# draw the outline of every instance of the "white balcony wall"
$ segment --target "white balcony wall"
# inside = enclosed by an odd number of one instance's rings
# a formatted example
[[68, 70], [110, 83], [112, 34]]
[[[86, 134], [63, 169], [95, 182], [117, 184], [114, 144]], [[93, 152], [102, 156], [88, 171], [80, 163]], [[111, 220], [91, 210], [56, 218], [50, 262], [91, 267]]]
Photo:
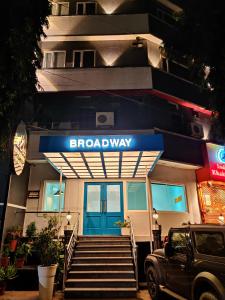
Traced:
[[42, 91], [48, 92], [53, 91], [62, 91], [107, 90], [117, 90], [148, 89], [152, 89], [152, 74], [151, 67], [135, 67], [113, 68], [107, 67], [109, 68], [101, 68], [79, 69], [46, 69], [38, 70], [37, 74], [39, 82], [42, 88]]
[[74, 16], [49, 16], [49, 27], [45, 29], [45, 32], [48, 37], [53, 36], [84, 36], [107, 35], [134, 34], [143, 34], [149, 32], [149, 23], [147, 14], [132, 14], [128, 15], [94, 15], [82, 16], [78, 15]]

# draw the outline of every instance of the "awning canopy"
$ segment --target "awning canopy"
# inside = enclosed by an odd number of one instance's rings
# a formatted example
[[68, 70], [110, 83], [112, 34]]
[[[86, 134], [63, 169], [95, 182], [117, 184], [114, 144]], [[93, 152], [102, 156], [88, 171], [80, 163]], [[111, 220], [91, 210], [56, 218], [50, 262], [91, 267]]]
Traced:
[[81, 178], [88, 179], [94, 178], [98, 179], [105, 178], [128, 178], [145, 177], [147, 173], [152, 171], [163, 150], [163, 141], [161, 135], [128, 135], [122, 136], [114, 135], [108, 136], [66, 136], [62, 137], [52, 136], [42, 136], [40, 142], [40, 152], [43, 152], [46, 158], [55, 169], [60, 172], [67, 178]]

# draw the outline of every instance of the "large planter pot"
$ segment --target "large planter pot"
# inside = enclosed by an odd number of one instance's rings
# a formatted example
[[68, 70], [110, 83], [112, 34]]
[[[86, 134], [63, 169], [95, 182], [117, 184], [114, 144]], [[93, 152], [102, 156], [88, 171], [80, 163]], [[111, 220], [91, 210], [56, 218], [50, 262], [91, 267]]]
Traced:
[[16, 263], [15, 261], [16, 268], [22, 268], [23, 267], [25, 262], [25, 258], [23, 257], [20, 257], [16, 258]]
[[52, 300], [54, 283], [55, 273], [56, 275], [57, 264], [55, 265], [49, 266], [43, 267], [45, 266], [38, 266], [39, 287], [39, 296], [40, 300]]
[[2, 256], [0, 260], [0, 265], [3, 267], [7, 267], [9, 264], [9, 257], [5, 256]]
[[121, 230], [121, 235], [130, 235], [130, 228], [128, 227], [122, 227]]
[[17, 240], [11, 240], [9, 246], [11, 251], [14, 252], [15, 252], [17, 244]]
[[4, 295], [6, 287], [6, 281], [0, 281], [0, 295]]

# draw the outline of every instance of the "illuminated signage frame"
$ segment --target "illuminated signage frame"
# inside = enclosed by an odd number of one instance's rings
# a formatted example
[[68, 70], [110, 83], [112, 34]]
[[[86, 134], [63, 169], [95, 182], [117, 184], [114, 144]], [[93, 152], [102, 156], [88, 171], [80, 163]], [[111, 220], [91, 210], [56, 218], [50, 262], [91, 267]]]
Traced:
[[210, 143], [209, 143], [206, 145], [207, 149], [209, 164], [210, 175], [211, 179], [217, 180], [220, 181], [225, 181], [225, 147], [223, 146]]
[[39, 151], [44, 153], [51, 152], [104, 152], [127, 151], [164, 151], [163, 142], [163, 136], [160, 134], [155, 134], [151, 135], [147, 134], [141, 134], [139, 135], [135, 134], [133, 135], [109, 135], [87, 136], [40, 136], [40, 142]]

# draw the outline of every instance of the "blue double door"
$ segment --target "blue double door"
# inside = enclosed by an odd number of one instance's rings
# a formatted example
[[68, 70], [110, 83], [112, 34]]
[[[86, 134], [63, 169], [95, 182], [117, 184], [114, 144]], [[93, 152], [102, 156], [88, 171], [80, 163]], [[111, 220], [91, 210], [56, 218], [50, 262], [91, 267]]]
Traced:
[[84, 235], [120, 235], [121, 230], [115, 223], [115, 222], [124, 220], [123, 205], [123, 188], [122, 183], [112, 182], [113, 183], [103, 182], [105, 183], [99, 182], [101, 183], [85, 183], [84, 198], [84, 229], [83, 231]]

